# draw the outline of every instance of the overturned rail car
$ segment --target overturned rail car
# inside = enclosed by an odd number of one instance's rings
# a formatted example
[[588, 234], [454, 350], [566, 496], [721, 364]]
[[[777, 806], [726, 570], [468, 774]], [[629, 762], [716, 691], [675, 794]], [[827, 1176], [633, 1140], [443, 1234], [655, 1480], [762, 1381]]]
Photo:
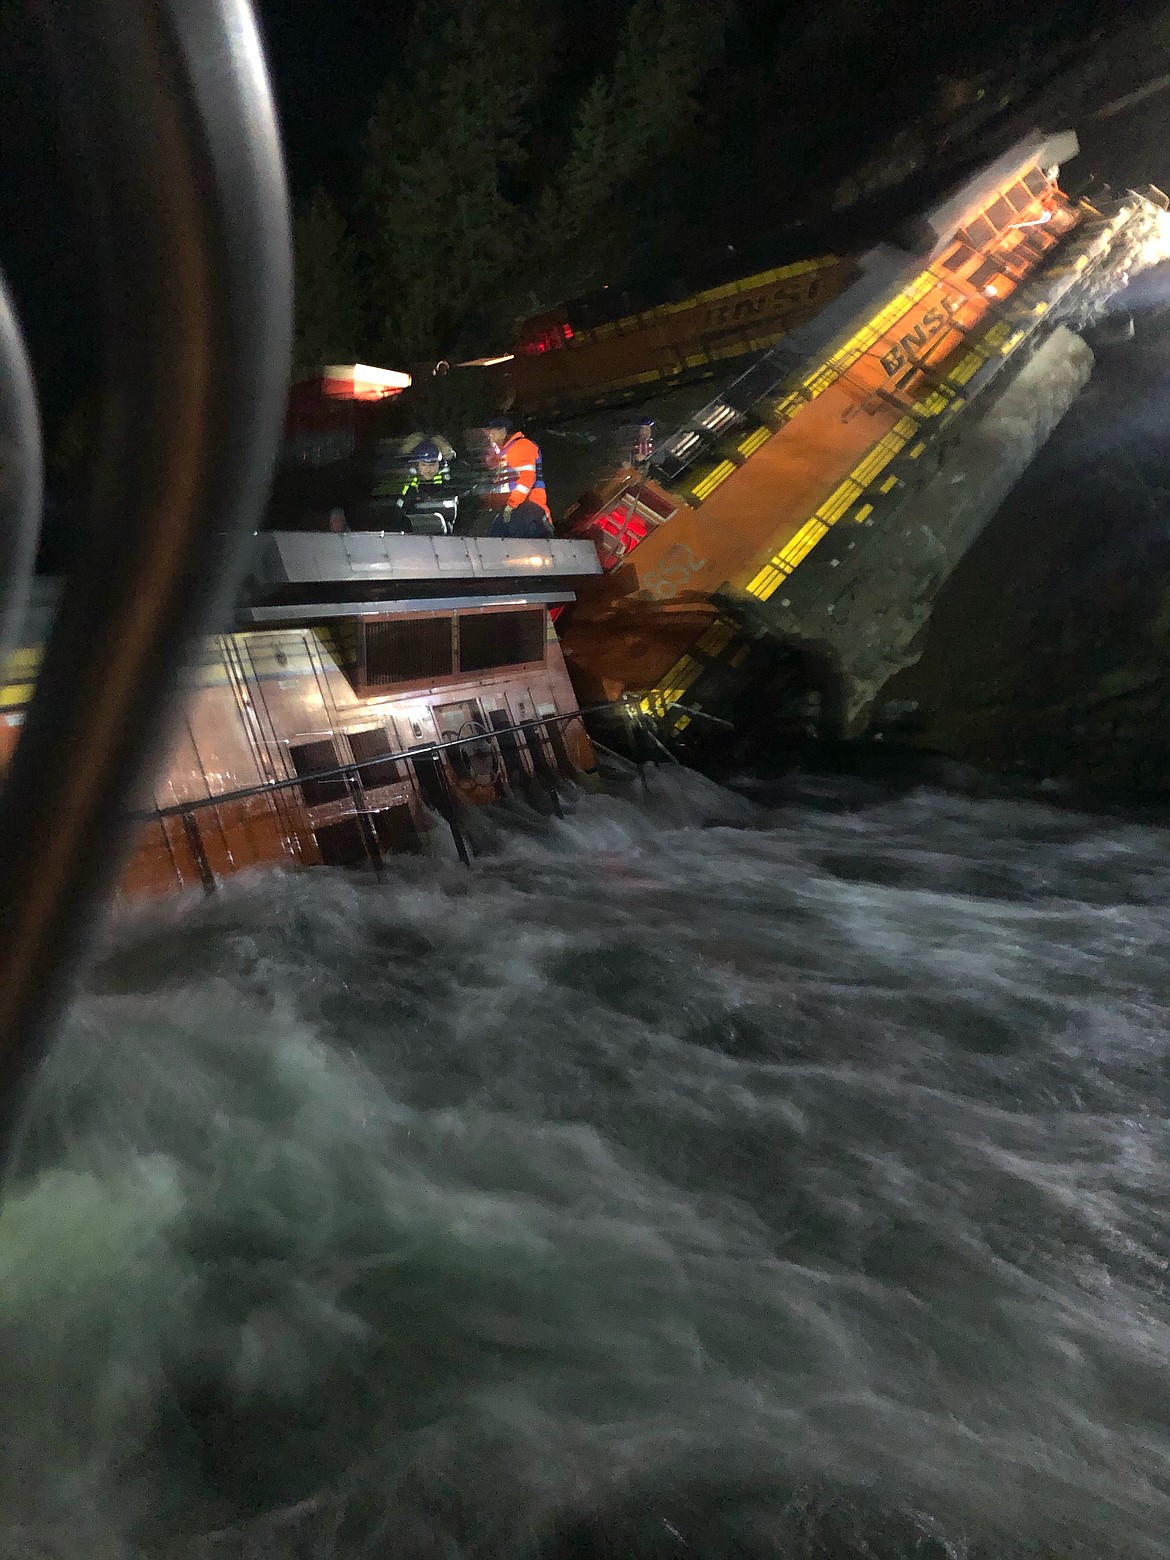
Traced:
[[658, 726], [660, 737], [685, 747], [700, 738], [704, 715], [743, 717], [742, 697], [781, 646], [807, 669], [835, 729], [857, 730], [882, 683], [907, 661], [938, 589], [1089, 376], [1093, 356], [1075, 331], [1141, 266], [1164, 253], [1168, 220], [1159, 192], [1131, 193], [1100, 207], [1068, 200], [1058, 184], [1060, 162], [1077, 151], [1075, 137], [1035, 135], [995, 162], [917, 223], [911, 248], [884, 243], [859, 259], [855, 279], [812, 319], [713, 388], [674, 390], [638, 403], [639, 418], [658, 423], [658, 444], [649, 460], [613, 460], [622, 414], [550, 421], [540, 428], [550, 485], [586, 489], [564, 518], [565, 532], [597, 544], [605, 573], [584, 586], [565, 616], [564, 650], [580, 696], [590, 702], [626, 698]]

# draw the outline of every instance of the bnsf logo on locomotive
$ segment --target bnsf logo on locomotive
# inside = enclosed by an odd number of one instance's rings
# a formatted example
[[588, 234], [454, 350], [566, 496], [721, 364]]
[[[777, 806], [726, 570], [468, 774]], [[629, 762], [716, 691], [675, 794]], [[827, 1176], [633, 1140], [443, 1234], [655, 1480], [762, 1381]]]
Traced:
[[750, 320], [767, 316], [814, 301], [819, 294], [821, 277], [814, 273], [809, 276], [789, 279], [778, 283], [760, 292], [725, 301], [708, 309], [704, 322], [704, 329], [710, 329], [734, 325]]
[[962, 299], [956, 296], [942, 298], [939, 304], [926, 310], [917, 325], [897, 338], [897, 344], [882, 354], [880, 360], [887, 376], [891, 377], [908, 364], [916, 363], [918, 351], [943, 330], [962, 305]]

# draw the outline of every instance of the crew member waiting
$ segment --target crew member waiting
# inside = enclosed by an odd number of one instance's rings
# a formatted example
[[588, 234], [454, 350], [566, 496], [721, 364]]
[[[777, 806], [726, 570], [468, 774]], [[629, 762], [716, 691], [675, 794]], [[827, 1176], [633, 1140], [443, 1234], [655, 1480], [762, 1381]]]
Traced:
[[484, 429], [498, 452], [498, 477], [488, 502], [499, 511], [486, 534], [493, 537], [530, 538], [552, 537], [553, 529], [543, 477], [541, 452], [537, 444], [520, 431], [514, 431], [510, 420], [500, 417]]

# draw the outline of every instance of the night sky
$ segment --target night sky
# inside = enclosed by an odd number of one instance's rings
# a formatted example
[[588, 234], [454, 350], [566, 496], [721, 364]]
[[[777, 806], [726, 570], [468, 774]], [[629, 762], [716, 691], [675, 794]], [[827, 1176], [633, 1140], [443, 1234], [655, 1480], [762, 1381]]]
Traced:
[[[52, 94], [24, 6], [0, 7], [0, 54], [6, 86], [4, 131], [0, 148], [0, 257], [16, 293], [37, 366], [48, 421], [51, 425], [86, 385], [92, 370], [88, 331], [87, 259], [77, 244], [63, 200]], [[319, 181], [338, 188], [352, 182], [358, 145], [376, 92], [396, 67], [412, 8], [386, 0], [266, 0], [259, 8], [278, 97], [294, 196], [303, 199]]]

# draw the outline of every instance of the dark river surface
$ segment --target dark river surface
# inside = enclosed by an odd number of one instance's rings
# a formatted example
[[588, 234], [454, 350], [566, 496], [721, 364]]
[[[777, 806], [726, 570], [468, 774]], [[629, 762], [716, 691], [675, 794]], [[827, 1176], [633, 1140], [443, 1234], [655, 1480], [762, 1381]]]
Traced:
[[897, 797], [845, 781], [807, 781], [785, 800], [747, 802], [680, 770], [659, 770], [643, 797], [577, 796], [565, 822], [499, 814], [471, 873], [445, 861], [408, 860], [379, 883], [324, 873], [237, 883], [221, 895], [137, 911], [118, 922], [40, 1085], [17, 1176], [0, 1216], [1, 1556], [350, 1557], [741, 1557], [1002, 1560], [1170, 1556], [1170, 998], [1170, 835], [1148, 826], [920, 790]]

